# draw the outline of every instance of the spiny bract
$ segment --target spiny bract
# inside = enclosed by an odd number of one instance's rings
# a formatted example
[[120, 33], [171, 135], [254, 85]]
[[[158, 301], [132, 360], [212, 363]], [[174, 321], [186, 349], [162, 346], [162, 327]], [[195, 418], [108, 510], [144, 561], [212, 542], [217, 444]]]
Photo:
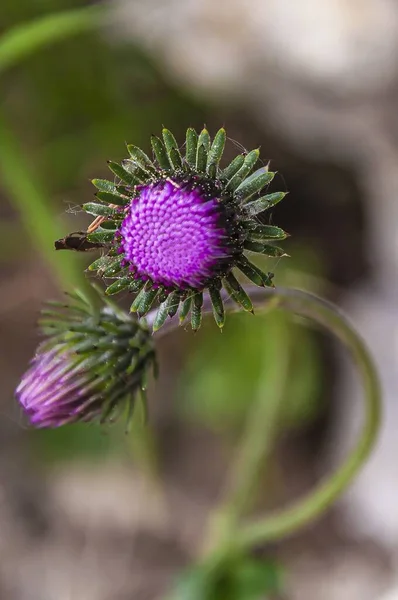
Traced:
[[209, 293], [216, 322], [220, 328], [224, 326], [225, 315], [221, 287], [246, 311], [252, 311], [252, 303], [232, 270], [238, 269], [252, 282], [259, 286], [272, 286], [272, 273], [267, 274], [251, 263], [246, 255], [247, 251], [274, 257], [285, 256], [284, 250], [272, 244], [276, 240], [283, 240], [287, 234], [280, 228], [260, 223], [256, 217], [283, 199], [285, 192], [261, 195], [261, 191], [270, 183], [275, 174], [264, 166], [252, 172], [259, 158], [259, 149], [240, 154], [225, 168], [219, 167], [227, 136], [224, 129], [219, 129], [212, 142], [206, 128], [199, 135], [190, 127], [186, 133], [185, 153], [182, 154], [172, 133], [164, 128], [162, 132], [163, 140], [152, 135], [153, 161], [138, 147], [127, 145], [130, 157], [119, 164], [109, 161], [109, 166], [115, 177], [115, 182], [95, 178], [93, 183], [99, 191], [95, 194], [99, 202], [82, 205], [85, 211], [97, 217], [96, 223], [101, 225], [87, 237], [89, 241], [103, 244], [109, 253], [95, 261], [89, 268], [105, 278], [114, 278], [105, 291], [109, 296], [126, 289], [136, 295], [130, 310], [144, 317], [155, 301], [160, 303], [153, 327], [155, 331], [179, 311], [180, 323], [184, 322], [189, 313], [193, 331], [200, 327], [204, 291]]
[[79, 292], [71, 294], [72, 300], [69, 304], [53, 303], [53, 307], [45, 310], [41, 324], [45, 339], [37, 350], [16, 391], [16, 396], [34, 427], [57, 427], [79, 421], [112, 421], [125, 408], [130, 422], [137, 393], [144, 393], [149, 368], [156, 366], [152, 336], [144, 324], [140, 323], [135, 315], [130, 315], [116, 307], [108, 301], [97, 308]]

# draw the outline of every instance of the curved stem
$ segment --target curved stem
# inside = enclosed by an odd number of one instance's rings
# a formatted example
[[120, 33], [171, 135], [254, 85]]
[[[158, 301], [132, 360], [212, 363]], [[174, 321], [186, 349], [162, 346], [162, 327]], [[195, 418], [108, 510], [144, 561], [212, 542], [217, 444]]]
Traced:
[[[260, 309], [267, 306], [267, 301], [273, 299], [281, 308], [310, 319], [323, 327], [343, 343], [350, 352], [361, 377], [364, 394], [365, 419], [359, 439], [347, 459], [336, 471], [320, 482], [315, 489], [291, 506], [242, 526], [235, 534], [234, 545], [235, 549], [247, 550], [258, 544], [279, 539], [292, 534], [319, 516], [331, 506], [345, 490], [357, 474], [367, 459], [376, 441], [380, 423], [381, 409], [381, 395], [378, 377], [374, 364], [365, 344], [344, 315], [332, 304], [312, 294], [303, 291], [283, 288], [272, 289], [250, 288], [249, 292], [256, 308]], [[171, 321], [160, 332], [164, 334], [177, 326]], [[210, 302], [206, 298], [204, 306], [204, 312], [211, 312]], [[230, 306], [233, 302], [226, 298], [226, 305]], [[154, 318], [150, 314], [149, 321]]]

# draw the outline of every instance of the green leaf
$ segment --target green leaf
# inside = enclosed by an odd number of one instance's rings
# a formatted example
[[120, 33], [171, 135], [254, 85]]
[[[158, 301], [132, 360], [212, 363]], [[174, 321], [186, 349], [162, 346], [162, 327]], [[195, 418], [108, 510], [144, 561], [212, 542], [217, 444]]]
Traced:
[[144, 183], [147, 181], [150, 176], [148, 172], [141, 168], [140, 164], [135, 161], [131, 159], [123, 159], [121, 165], [125, 173], [124, 179], [129, 185], [133, 186]]
[[191, 307], [192, 301], [192, 296], [190, 296], [184, 300], [181, 306], [181, 307], [179, 315], [179, 322], [181, 326], [182, 324], [188, 315], [189, 312]]
[[193, 169], [196, 167], [196, 157], [197, 149], [198, 135], [193, 128], [188, 128], [186, 135], [186, 150], [185, 159], [187, 164]]
[[114, 192], [116, 188], [114, 183], [110, 181], [102, 179], [93, 179], [91, 181], [94, 186], [101, 191], [113, 193]]
[[154, 154], [156, 159], [158, 163], [161, 168], [170, 171], [171, 167], [165, 147], [162, 141], [156, 136], [151, 136], [151, 143]]
[[89, 271], [99, 271], [108, 266], [112, 263], [113, 259], [113, 258], [108, 256], [104, 256], [99, 258], [89, 265], [88, 268]]
[[178, 292], [174, 292], [170, 295], [171, 299], [171, 304], [170, 304], [168, 313], [170, 318], [172, 318], [177, 312], [180, 302], [180, 296]]
[[226, 133], [225, 129], [221, 128], [216, 134], [210, 149], [207, 160], [207, 172], [210, 177], [215, 177], [217, 172], [217, 168], [222, 157], [225, 145], [226, 139]]
[[87, 235], [87, 240], [91, 242], [100, 243], [106, 244], [114, 240], [115, 231], [114, 230], [110, 231], [106, 231], [101, 228], [100, 228], [95, 231], [94, 232]]
[[273, 287], [272, 280], [271, 276], [266, 274], [260, 269], [255, 265], [250, 262], [244, 255], [238, 260], [237, 266], [246, 277], [258, 286], [263, 287]]
[[140, 316], [144, 316], [150, 309], [155, 299], [159, 292], [159, 289], [152, 289], [146, 290], [144, 286], [135, 299], [130, 308], [130, 312], [137, 312]]
[[125, 289], [129, 287], [131, 283], [131, 278], [129, 277], [124, 277], [119, 279], [118, 279], [109, 286], [106, 288], [105, 293], [107, 295], [112, 295], [116, 294]]
[[208, 131], [204, 128], [199, 135], [198, 140], [196, 162], [196, 170], [205, 172], [206, 168], [208, 153], [210, 146], [210, 137]]
[[235, 191], [235, 195], [241, 200], [248, 199], [253, 195], [261, 191], [261, 189], [271, 182], [275, 175], [275, 172], [269, 172], [265, 166], [248, 177], [237, 187]]
[[259, 158], [260, 153], [258, 149], [255, 149], [247, 154], [244, 158], [243, 164], [237, 172], [229, 181], [226, 187], [226, 190], [235, 191], [236, 189], [247, 176], [253, 168], [257, 162]]
[[159, 330], [165, 322], [169, 315], [170, 308], [175, 301], [172, 294], [170, 294], [165, 301], [161, 303], [157, 312], [153, 325], [153, 331], [155, 332]]
[[253, 306], [250, 298], [233, 274], [229, 273], [227, 277], [223, 280], [223, 284], [225, 288], [235, 302], [240, 305], [243, 309], [249, 312], [253, 312]]
[[169, 160], [173, 168], [177, 170], [182, 168], [182, 159], [181, 155], [179, 151], [177, 142], [173, 134], [168, 129], [164, 128], [162, 131], [163, 140]]
[[275, 239], [282, 240], [289, 236], [284, 230], [280, 228], [275, 226], [261, 225], [253, 223], [253, 224], [249, 223], [248, 225], [249, 231], [248, 235], [248, 239], [253, 240], [259, 239], [270, 240]]
[[118, 211], [108, 206], [102, 204], [94, 203], [86, 203], [82, 205], [83, 210], [89, 214], [96, 216], [101, 216], [105, 217], [119, 215]]
[[270, 208], [280, 202], [286, 196], [287, 192], [276, 192], [264, 196], [256, 200], [250, 202], [243, 206], [244, 212], [249, 216], [254, 216]]
[[223, 303], [220, 292], [217, 288], [213, 287], [209, 287], [209, 293], [213, 311], [214, 318], [218, 327], [222, 329], [225, 323], [225, 312]]
[[127, 145], [127, 149], [132, 159], [144, 169], [142, 170], [152, 173], [156, 173], [156, 169], [153, 163], [147, 155], [139, 147], [132, 145]]
[[266, 255], [266, 256], [279, 258], [288, 256], [282, 248], [276, 246], [264, 244], [258, 241], [254, 241], [246, 240], [244, 243], [244, 248], [250, 251]]
[[193, 297], [193, 303], [191, 309], [191, 324], [193, 331], [197, 331], [200, 328], [202, 320], [202, 311], [203, 299], [203, 295], [200, 291], [200, 293], [196, 293]]
[[123, 166], [118, 163], [112, 161], [108, 161], [108, 167], [120, 180], [129, 185], [132, 186], [138, 185], [141, 181], [126, 170]]
[[241, 155], [236, 156], [232, 161], [222, 172], [220, 176], [221, 180], [229, 180], [240, 170], [244, 163], [245, 157], [243, 154], [239, 154]]
[[129, 199], [127, 196], [122, 196], [115, 193], [105, 192], [100, 191], [95, 194], [96, 197], [101, 200], [105, 202], [110, 204], [121, 205], [126, 205]]
[[113, 277], [122, 271], [124, 267], [122, 265], [124, 258], [123, 257], [119, 257], [115, 259], [102, 271], [102, 276], [107, 278], [108, 277]]

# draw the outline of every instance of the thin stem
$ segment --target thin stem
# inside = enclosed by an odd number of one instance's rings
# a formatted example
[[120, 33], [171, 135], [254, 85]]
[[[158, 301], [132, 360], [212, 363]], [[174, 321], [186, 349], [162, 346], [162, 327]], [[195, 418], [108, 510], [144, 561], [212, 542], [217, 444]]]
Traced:
[[[219, 508], [211, 520], [209, 539], [205, 540], [206, 546], [212, 546], [214, 542], [219, 545], [221, 537], [227, 543], [231, 536], [235, 536], [238, 520], [247, 508], [257, 488], [259, 470], [264, 471], [264, 462], [272, 450], [276, 433], [281, 404], [283, 400], [288, 372], [289, 353], [286, 323], [279, 311], [275, 311], [267, 322], [266, 335], [266, 344], [264, 342], [263, 369], [256, 395], [251, 405], [237, 453], [227, 482], [224, 505]], [[274, 307], [272, 302], [268, 309]]]
[[[364, 393], [365, 418], [361, 434], [354, 448], [341, 466], [318, 485], [314, 490], [291, 506], [242, 526], [235, 534], [234, 545], [235, 549], [248, 550], [259, 544], [279, 539], [291, 535], [318, 517], [332, 505], [351, 483], [366, 461], [375, 443], [379, 429], [381, 414], [381, 395], [378, 377], [374, 364], [365, 344], [349, 322], [334, 305], [312, 294], [299, 290], [280, 288], [274, 289], [250, 288], [248, 291], [258, 310], [267, 305], [267, 301], [272, 298], [277, 298], [279, 307], [308, 318], [323, 327], [343, 343], [350, 352], [360, 374]], [[204, 306], [205, 312], [211, 312], [210, 301], [206, 298]], [[163, 333], [176, 327], [175, 323], [169, 322]], [[233, 302], [226, 298], [226, 305], [230, 306]], [[227, 548], [221, 547], [221, 553], [227, 552]], [[153, 320], [154, 316], [150, 314], [149, 321]]]
[[30, 238], [47, 263], [52, 267], [55, 277], [61, 287], [85, 285], [85, 279], [81, 269], [72, 256], [65, 252], [62, 256], [54, 251], [54, 241], [64, 235], [61, 228], [58, 224], [49, 199], [34, 175], [13, 134], [8, 127], [6, 121], [0, 111], [0, 172], [2, 183], [19, 213], [27, 234]]

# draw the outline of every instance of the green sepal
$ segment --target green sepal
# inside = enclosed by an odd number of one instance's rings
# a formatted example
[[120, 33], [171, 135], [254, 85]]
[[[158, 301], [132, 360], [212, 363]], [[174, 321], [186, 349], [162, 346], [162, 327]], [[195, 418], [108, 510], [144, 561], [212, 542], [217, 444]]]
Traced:
[[169, 308], [168, 314], [171, 319], [176, 313], [177, 313], [180, 302], [180, 296], [178, 292], [174, 292], [170, 294], [171, 302]]
[[229, 273], [223, 281], [223, 285], [234, 301], [241, 306], [244, 310], [249, 312], [253, 312], [253, 306], [250, 298], [245, 291], [233, 274]]
[[238, 260], [237, 266], [240, 270], [247, 278], [260, 287], [272, 286], [272, 281], [270, 284], [270, 277], [255, 265], [250, 262], [244, 255]]
[[118, 214], [117, 210], [108, 206], [102, 204], [92, 203], [86, 203], [81, 206], [85, 212], [94, 216], [101, 216], [106, 217], [117, 216]]
[[110, 181], [103, 179], [94, 179], [90, 181], [92, 182], [92, 184], [99, 190], [103, 192], [109, 192], [111, 193], [115, 191], [115, 184]]
[[209, 294], [212, 306], [214, 318], [218, 327], [222, 329], [225, 323], [225, 312], [223, 303], [222, 298], [220, 292], [217, 288], [213, 286], [209, 288]]
[[112, 161], [108, 161], [108, 165], [110, 169], [119, 179], [125, 183], [130, 186], [134, 186], [140, 184], [141, 182], [140, 178], [135, 175], [131, 173], [121, 165], [117, 163]]
[[250, 216], [255, 216], [260, 213], [274, 206], [282, 200], [286, 196], [287, 192], [276, 192], [264, 196], [256, 200], [250, 202], [243, 206], [244, 213]]
[[244, 163], [245, 157], [242, 153], [234, 158], [230, 164], [221, 172], [220, 179], [228, 181], [240, 170]]
[[168, 171], [172, 168], [171, 167], [165, 147], [162, 141], [157, 136], [151, 135], [151, 145], [156, 159], [160, 167], [161, 168]]
[[289, 236], [284, 230], [280, 228], [275, 226], [261, 225], [254, 223], [250, 223], [247, 225], [249, 230], [247, 238], [250, 240], [255, 240], [259, 239], [270, 240], [276, 239], [281, 240], [285, 239]]
[[226, 187], [226, 190], [235, 191], [236, 189], [243, 181], [254, 167], [257, 162], [259, 158], [260, 153], [258, 149], [255, 149], [247, 154], [244, 158], [243, 164], [236, 174], [230, 179]]
[[130, 286], [131, 282], [131, 278], [129, 277], [124, 277], [118, 279], [105, 289], [105, 294], [109, 296], [112, 295], [116, 294], [122, 291]]
[[258, 253], [266, 255], [266, 256], [279, 258], [288, 256], [282, 248], [275, 246], [264, 244], [258, 241], [254, 241], [246, 240], [244, 243], [244, 248], [247, 250]]
[[115, 234], [115, 230], [107, 231], [100, 228], [95, 231], [94, 232], [87, 235], [87, 240], [91, 242], [100, 243], [101, 243], [105, 244], [110, 242], [113, 241]]
[[107, 277], [113, 277], [122, 271], [124, 267], [122, 265], [124, 258], [122, 257], [118, 257], [109, 264], [102, 272], [102, 276], [106, 278]]
[[158, 309], [153, 325], [153, 333], [159, 330], [165, 322], [169, 315], [169, 310], [174, 301], [172, 296], [174, 294], [170, 294], [165, 301], [161, 303]]
[[103, 268], [105, 268], [110, 265], [113, 260], [113, 258], [108, 256], [104, 256], [97, 259], [92, 263], [88, 266], [87, 270], [92, 271], [102, 271]]
[[137, 312], [140, 316], [144, 316], [150, 309], [159, 291], [158, 289], [150, 289], [147, 291], [144, 286], [135, 299], [130, 308], [130, 312]]
[[217, 173], [217, 168], [222, 157], [224, 150], [226, 139], [226, 133], [225, 129], [221, 128], [216, 134], [215, 136], [208, 154], [206, 171], [210, 177], [215, 177]]
[[139, 163], [131, 159], [122, 159], [122, 167], [127, 173], [130, 178], [131, 182], [129, 185], [133, 186], [145, 183], [148, 179], [150, 177], [150, 173], [149, 173], [142, 168]]
[[186, 134], [186, 148], [185, 161], [193, 170], [196, 166], [196, 157], [197, 149], [198, 135], [196, 131], [192, 128], [188, 128]]
[[190, 296], [187, 298], [182, 302], [179, 314], [179, 322], [181, 326], [188, 315], [188, 314], [191, 308], [192, 300], [192, 296]]
[[193, 296], [193, 301], [191, 309], [191, 324], [193, 331], [197, 331], [200, 328], [202, 320], [203, 293], [199, 292]]
[[249, 198], [255, 194], [259, 192], [267, 185], [271, 182], [275, 175], [275, 173], [267, 170], [267, 167], [262, 167], [248, 177], [236, 188], [235, 192], [235, 196], [240, 200], [244, 200]]
[[102, 222], [100, 228], [95, 231], [100, 231], [104, 230], [116, 232], [118, 228], [120, 223], [117, 223], [113, 220], [107, 220]]
[[142, 151], [139, 147], [132, 145], [127, 145], [127, 149], [132, 159], [141, 166], [144, 171], [148, 171], [150, 173], [156, 173], [156, 169], [153, 163], [146, 153]]
[[96, 197], [101, 200], [109, 204], [122, 205], [122, 206], [126, 205], [129, 199], [127, 197], [108, 192], [102, 192], [100, 191], [95, 194]]
[[162, 131], [163, 140], [169, 160], [173, 168], [177, 170], [182, 168], [182, 159], [181, 155], [179, 151], [177, 142], [174, 136], [168, 129], [164, 128]]
[[199, 171], [205, 172], [206, 170], [207, 159], [210, 146], [210, 136], [207, 130], [203, 129], [200, 133], [198, 139], [196, 161], [196, 169]]

